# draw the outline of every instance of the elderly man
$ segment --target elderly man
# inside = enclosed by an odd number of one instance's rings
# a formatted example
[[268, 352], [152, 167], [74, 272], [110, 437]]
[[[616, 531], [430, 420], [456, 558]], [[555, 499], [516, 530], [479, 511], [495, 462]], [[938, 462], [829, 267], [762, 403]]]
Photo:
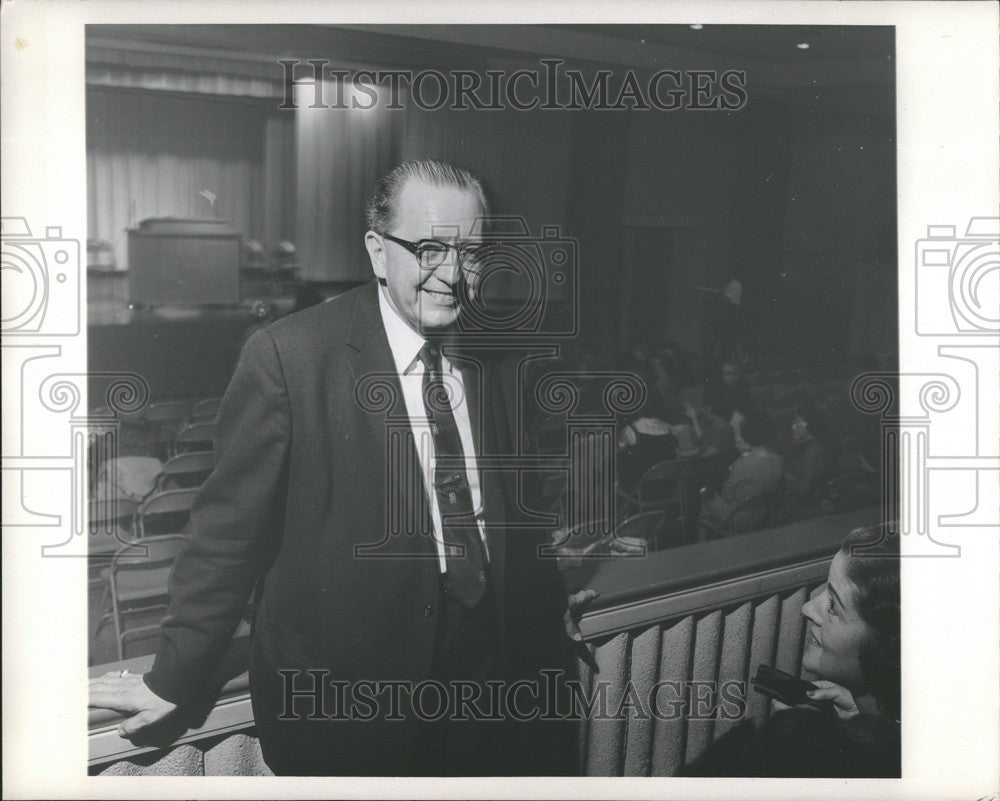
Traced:
[[[133, 713], [121, 728], [126, 737], [200, 696], [252, 593], [255, 598], [250, 671], [252, 704], [264, 759], [277, 774], [434, 775], [499, 773], [496, 720], [477, 723], [468, 710], [427, 722], [439, 711], [424, 693], [417, 711], [408, 690], [430, 678], [440, 682], [453, 702], [457, 686], [469, 698], [493, 680], [510, 676], [507, 657], [511, 603], [531, 612], [530, 632], [565, 639], [566, 602], [527, 538], [513, 535], [516, 488], [510, 471], [480, 468], [480, 461], [512, 452], [515, 388], [485, 361], [463, 358], [438, 335], [454, 330], [463, 299], [475, 293], [477, 268], [483, 263], [482, 220], [489, 211], [482, 185], [474, 174], [445, 162], [421, 161], [402, 163], [379, 182], [369, 207], [365, 243], [377, 281], [269, 325], [248, 339], [218, 415], [217, 467], [200, 492], [193, 511], [194, 535], [171, 575], [171, 604], [153, 668], [143, 676], [106, 675], [92, 686], [91, 703]], [[508, 580], [515, 561], [519, 575]]]

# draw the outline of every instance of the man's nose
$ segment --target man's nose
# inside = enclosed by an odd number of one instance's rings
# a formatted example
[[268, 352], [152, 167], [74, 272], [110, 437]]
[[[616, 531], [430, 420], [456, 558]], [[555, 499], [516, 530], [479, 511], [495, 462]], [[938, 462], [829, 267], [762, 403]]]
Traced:
[[457, 254], [450, 250], [443, 261], [435, 268], [434, 273], [437, 278], [450, 286], [454, 286], [459, 282], [461, 268]]

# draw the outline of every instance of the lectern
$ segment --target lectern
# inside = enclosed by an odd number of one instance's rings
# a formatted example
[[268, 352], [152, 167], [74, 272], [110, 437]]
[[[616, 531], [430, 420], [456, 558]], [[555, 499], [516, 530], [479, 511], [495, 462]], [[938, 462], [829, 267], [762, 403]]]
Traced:
[[240, 274], [239, 270], [241, 235], [233, 229], [228, 221], [214, 219], [150, 218], [141, 222], [137, 228], [128, 230], [130, 303], [141, 306], [155, 306], [173, 304], [238, 304], [240, 300]]

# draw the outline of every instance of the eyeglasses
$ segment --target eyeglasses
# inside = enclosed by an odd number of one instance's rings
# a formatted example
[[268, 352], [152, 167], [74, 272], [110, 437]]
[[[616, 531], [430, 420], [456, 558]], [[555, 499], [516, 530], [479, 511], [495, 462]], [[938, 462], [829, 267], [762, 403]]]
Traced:
[[476, 269], [488, 256], [493, 249], [492, 245], [488, 243], [463, 243], [453, 244], [434, 239], [424, 239], [414, 242], [399, 238], [386, 233], [383, 237], [403, 247], [416, 256], [418, 262], [423, 269], [433, 269], [444, 263], [450, 250], [454, 250], [457, 254], [459, 266], [469, 269]]

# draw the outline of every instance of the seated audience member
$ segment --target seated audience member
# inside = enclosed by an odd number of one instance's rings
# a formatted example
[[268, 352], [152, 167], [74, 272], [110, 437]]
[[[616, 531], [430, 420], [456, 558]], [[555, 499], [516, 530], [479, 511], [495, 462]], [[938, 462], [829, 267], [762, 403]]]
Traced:
[[[700, 761], [687, 770], [688, 775], [876, 777], [899, 776], [900, 732], [900, 624], [899, 533], [894, 525], [857, 528], [848, 535], [830, 566], [827, 582], [822, 591], [802, 607], [809, 624], [802, 664], [804, 676], [819, 687], [809, 697], [825, 706], [788, 708], [773, 701], [774, 715], [755, 734], [745, 723], [719, 740]], [[816, 754], [826, 754], [828, 762], [816, 761]]]
[[692, 386], [695, 382], [694, 373], [689, 364], [689, 357], [679, 345], [668, 339], [657, 352], [665, 371], [673, 383], [679, 390]]
[[639, 480], [650, 468], [661, 462], [673, 460], [677, 454], [677, 439], [673, 436], [671, 427], [662, 420], [652, 417], [640, 417], [624, 425], [619, 432], [616, 453], [617, 484], [619, 489], [628, 495], [634, 491]]
[[722, 362], [718, 378], [710, 378], [706, 384], [705, 403], [723, 420], [730, 421], [735, 413], [741, 413], [744, 417], [755, 409], [743, 373], [742, 366], [735, 358], [729, 357]]
[[717, 454], [734, 455], [736, 450], [733, 431], [730, 425], [724, 420], [714, 413], [710, 406], [692, 396], [683, 402], [685, 416], [690, 422], [698, 455], [702, 457], [711, 457]]
[[[697, 459], [691, 460], [695, 487], [705, 487], [710, 494], [718, 492], [725, 480], [730, 465], [738, 454], [732, 427], [714, 413], [702, 400], [700, 394], [692, 393], [687, 395], [684, 406], [693, 440], [693, 446]], [[679, 455], [686, 456], [683, 437], [677, 436], [681, 445]]]
[[762, 414], [750, 414], [742, 423], [740, 431], [742, 440], [746, 447], [738, 458], [731, 465], [725, 481], [718, 494], [705, 503], [699, 523], [704, 539], [726, 529], [734, 511], [748, 500], [761, 494], [777, 491], [780, 486], [783, 469], [783, 459], [769, 447], [770, 425]]
[[663, 419], [675, 419], [684, 417], [680, 400], [680, 387], [669, 371], [662, 352], [657, 351], [648, 361], [648, 371], [644, 377], [648, 394], [647, 405], [654, 410], [655, 415]]
[[822, 439], [825, 435], [821, 416], [815, 408], [808, 404], [800, 404], [796, 409], [791, 425], [793, 445], [785, 457], [783, 484], [783, 493], [776, 512], [776, 522], [790, 522], [807, 518], [817, 514], [816, 495], [827, 475], [828, 451]]

